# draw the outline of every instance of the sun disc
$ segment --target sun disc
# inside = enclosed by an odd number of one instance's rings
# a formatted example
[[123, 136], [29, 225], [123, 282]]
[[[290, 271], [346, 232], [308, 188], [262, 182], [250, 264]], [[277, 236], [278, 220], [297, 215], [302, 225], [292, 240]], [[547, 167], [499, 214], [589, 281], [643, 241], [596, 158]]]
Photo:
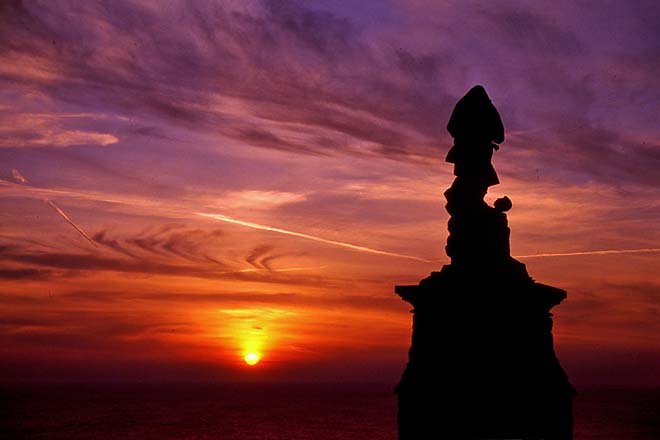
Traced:
[[260, 360], [260, 356], [258, 354], [254, 353], [250, 353], [246, 354], [244, 358], [245, 362], [249, 365], [253, 365], [257, 364]]

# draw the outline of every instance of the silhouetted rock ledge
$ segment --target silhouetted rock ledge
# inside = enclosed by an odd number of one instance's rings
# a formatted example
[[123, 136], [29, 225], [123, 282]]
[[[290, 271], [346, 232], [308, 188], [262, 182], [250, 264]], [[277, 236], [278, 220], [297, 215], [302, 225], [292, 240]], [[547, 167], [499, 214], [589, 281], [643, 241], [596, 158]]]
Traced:
[[413, 286], [395, 286], [395, 293], [413, 306], [413, 332], [408, 364], [395, 391], [399, 400], [398, 425], [400, 440], [430, 438], [469, 439], [510, 438], [572, 440], [572, 400], [575, 393], [554, 352], [550, 310], [566, 298], [566, 291], [537, 282], [530, 277], [524, 264], [510, 256], [508, 223], [506, 213], [513, 206], [508, 196], [498, 199], [493, 208], [483, 201], [489, 187], [500, 182], [490, 161], [493, 153], [504, 140], [504, 129], [498, 113], [482, 86], [474, 86], [457, 104], [447, 126], [455, 142], [446, 160], [454, 165], [455, 181], [445, 193], [446, 208], [450, 215], [446, 251], [452, 262]]

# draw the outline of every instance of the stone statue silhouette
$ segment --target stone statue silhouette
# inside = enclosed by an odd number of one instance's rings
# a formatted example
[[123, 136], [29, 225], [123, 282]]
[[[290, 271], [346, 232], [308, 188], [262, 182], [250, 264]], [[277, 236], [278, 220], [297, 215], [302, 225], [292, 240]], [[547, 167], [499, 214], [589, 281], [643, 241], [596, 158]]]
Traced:
[[567, 298], [564, 290], [535, 282], [528, 274], [525, 265], [510, 256], [508, 222], [505, 212], [513, 207], [508, 197], [499, 198], [491, 208], [484, 200], [488, 187], [500, 183], [497, 174], [491, 163], [492, 154], [504, 140], [504, 128], [499, 114], [482, 86], [476, 85], [456, 104], [447, 127], [455, 142], [445, 159], [454, 165], [455, 180], [444, 194], [447, 201], [446, 208], [450, 215], [446, 251], [452, 262], [414, 286], [396, 286], [395, 293], [413, 306], [413, 331], [408, 364], [395, 391], [398, 395], [398, 428], [400, 440], [429, 438], [470, 439], [521, 438], [525, 439], [570, 440], [573, 432], [572, 401], [575, 393], [554, 352], [550, 309]]

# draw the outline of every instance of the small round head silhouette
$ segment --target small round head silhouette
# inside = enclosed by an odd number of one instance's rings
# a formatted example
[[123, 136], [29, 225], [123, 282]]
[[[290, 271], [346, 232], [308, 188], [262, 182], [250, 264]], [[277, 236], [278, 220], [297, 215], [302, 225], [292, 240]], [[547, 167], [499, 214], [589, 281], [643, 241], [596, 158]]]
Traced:
[[512, 203], [510, 199], [506, 196], [499, 198], [494, 202], [494, 207], [497, 211], [501, 212], [505, 212], [510, 210], [512, 207]]

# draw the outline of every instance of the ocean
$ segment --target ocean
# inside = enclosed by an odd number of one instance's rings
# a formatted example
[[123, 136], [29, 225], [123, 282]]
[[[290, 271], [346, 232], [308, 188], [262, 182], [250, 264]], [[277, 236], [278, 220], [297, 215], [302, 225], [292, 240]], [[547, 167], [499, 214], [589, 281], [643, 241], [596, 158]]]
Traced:
[[[165, 439], [306, 440], [396, 440], [396, 401], [391, 385], [363, 384], [129, 384], [106, 385], [13, 385], [0, 387], [0, 439], [57, 439], [68, 440], [91, 439]], [[599, 390], [581, 390], [575, 401], [575, 440], [660, 440], [660, 389]]]

